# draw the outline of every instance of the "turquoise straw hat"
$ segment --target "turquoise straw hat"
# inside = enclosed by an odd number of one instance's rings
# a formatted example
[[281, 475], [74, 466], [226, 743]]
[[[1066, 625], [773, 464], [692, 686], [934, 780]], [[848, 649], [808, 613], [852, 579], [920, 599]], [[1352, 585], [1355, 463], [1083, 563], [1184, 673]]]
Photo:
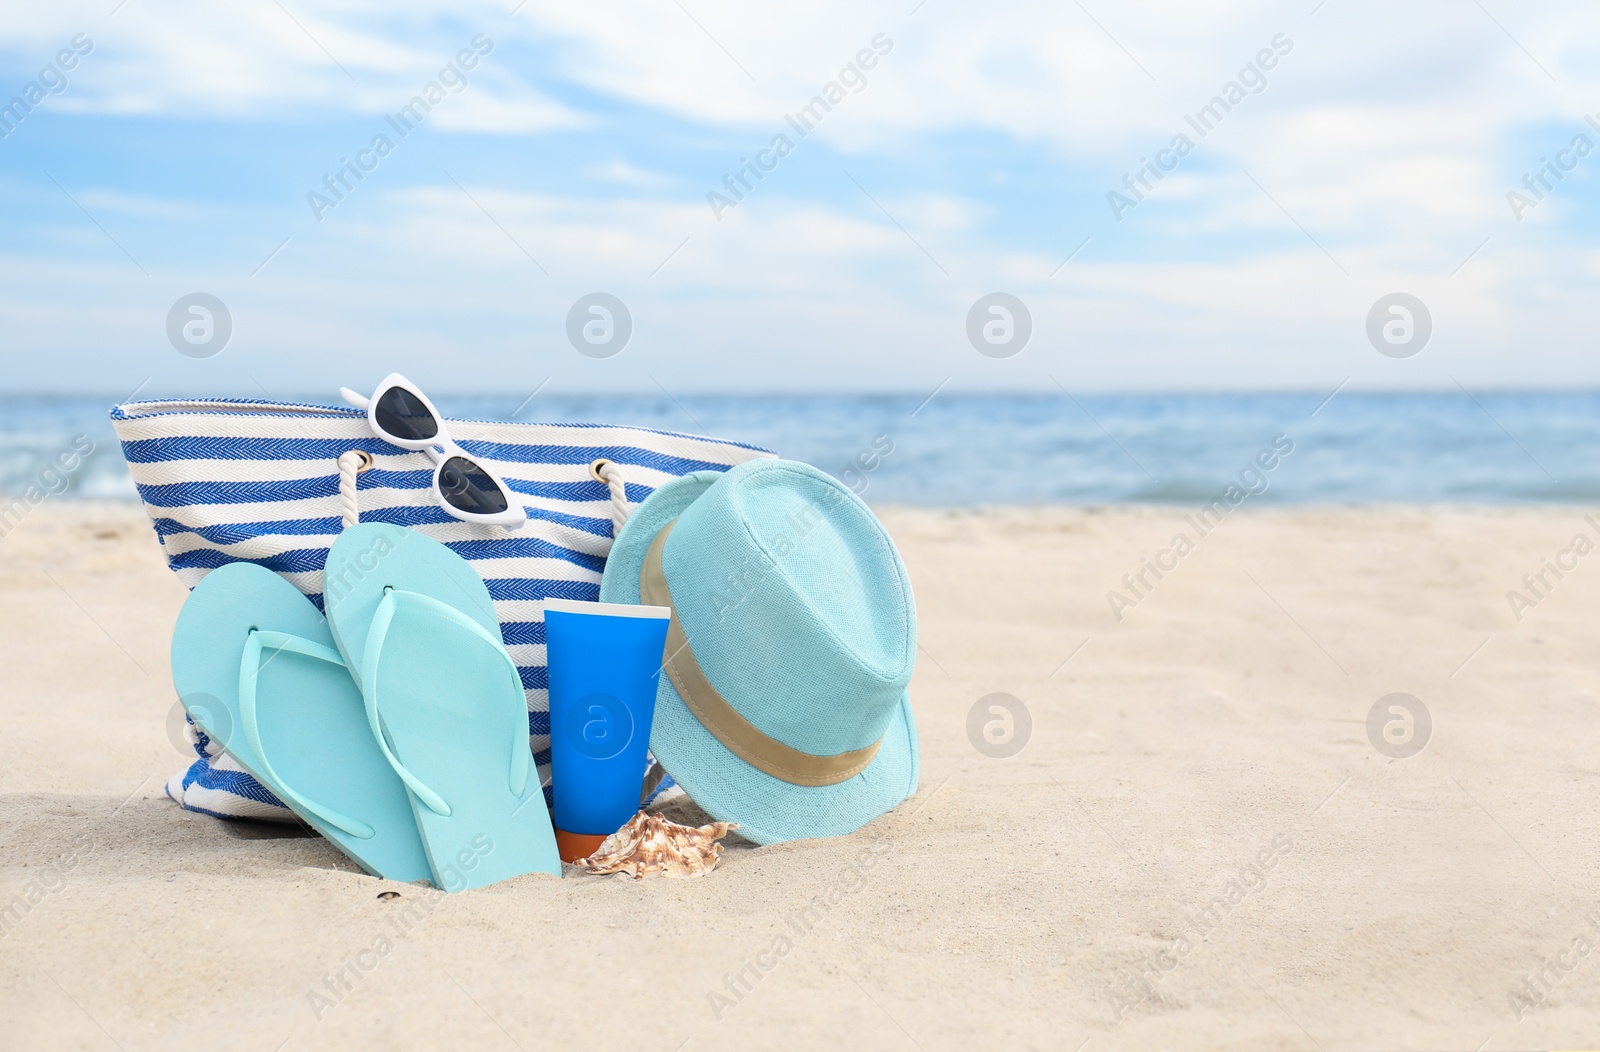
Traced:
[[722, 472], [700, 471], [662, 485], [637, 508], [616, 539], [604, 570], [601, 601], [669, 605], [674, 609], [649, 745], [664, 767], [713, 818], [739, 823], [741, 835], [760, 844], [848, 834], [907, 798], [917, 789], [919, 748], [907, 689], [916, 656], [916, 616], [909, 578], [888, 534], [863, 502], [840, 483], [808, 464], [759, 458]]

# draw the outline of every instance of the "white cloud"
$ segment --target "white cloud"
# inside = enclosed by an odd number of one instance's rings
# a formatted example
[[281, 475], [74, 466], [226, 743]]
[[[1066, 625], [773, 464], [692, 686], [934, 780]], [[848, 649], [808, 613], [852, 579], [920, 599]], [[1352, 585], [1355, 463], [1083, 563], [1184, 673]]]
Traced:
[[671, 181], [669, 177], [661, 173], [641, 169], [621, 159], [614, 159], [603, 164], [592, 167], [589, 171], [594, 178], [607, 182], [627, 186], [647, 188], [661, 187]]
[[[1516, 224], [1504, 194], [1600, 105], [1600, 10], [1574, 1], [1494, 11], [1504, 30], [1472, 5], [1331, 0], [1317, 11], [1252, 0], [1197, 5], [1166, 0], [1131, 11], [1104, 3], [961, 6], [945, 3], [791, 5], [558, 3], [436, 5], [374, 2], [144, 5], [135, 0], [110, 19], [101, 6], [31, 5], [8, 17], [13, 88], [76, 31], [97, 43], [54, 108], [192, 119], [241, 116], [289, 123], [395, 111], [480, 31], [496, 49], [429, 120], [440, 130], [536, 137], [550, 131], [686, 121], [685, 141], [730, 132], [757, 148], [879, 34], [893, 46], [819, 125], [815, 136], [839, 153], [905, 232], [845, 182], [815, 201], [797, 158], [716, 222], [702, 195], [738, 155], [719, 158], [687, 188], [668, 160], [621, 133], [576, 167], [604, 187], [556, 193], [539, 176], [478, 182], [457, 170], [490, 218], [449, 182], [407, 186], [389, 166], [318, 227], [293, 228], [259, 203], [225, 266], [162, 260], [139, 248], [140, 230], [207, 221], [218, 207], [118, 186], [113, 172], [79, 196], [153, 271], [143, 280], [98, 231], [67, 210], [37, 230], [45, 263], [17, 249], [0, 259], [4, 317], [17, 342], [117, 370], [116, 346], [160, 347], [159, 318], [176, 294], [211, 285], [240, 312], [239, 345], [216, 363], [171, 369], [243, 370], [275, 384], [402, 358], [424, 364], [442, 343], [468, 343], [503, 376], [648, 388], [667, 358], [681, 386], [929, 386], [952, 372], [971, 385], [1040, 385], [1047, 366], [1087, 386], [1319, 385], [1358, 372], [1358, 382], [1449, 385], [1449, 376], [1599, 380], [1586, 304], [1600, 257], [1565, 230], [1580, 184], [1566, 184]], [[601, 287], [637, 306], [638, 346], [607, 364], [577, 359], [561, 336], [566, 304]], [[1403, 287], [1435, 307], [1439, 341], [1425, 357], [1397, 366], [1366, 348], [1360, 322], [1375, 297]], [[1038, 344], [1009, 364], [976, 360], [961, 333], [966, 305], [1005, 284], [1035, 309]], [[1199, 139], [1184, 121], [1280, 33], [1294, 46], [1211, 134]], [[1119, 225], [1103, 197], [1177, 133], [1195, 135], [1198, 149]], [[1061, 232], [1059, 251], [1017, 248], [996, 230], [1014, 186], [1048, 184], [1060, 171], [1061, 188], [1032, 226]], [[1033, 167], [1014, 174], [980, 151], [995, 142]], [[294, 241], [256, 280], [244, 277], [282, 235]], [[1091, 245], [1051, 279], [1063, 256], [1086, 235]], [[92, 316], [80, 309], [89, 282], [98, 298]]]
[[[1094, 244], [1051, 278], [1060, 260], [987, 245], [953, 229], [945, 240], [918, 236], [950, 272], [942, 275], [899, 230], [866, 212], [851, 214], [780, 195], [713, 225], [698, 206], [663, 200], [611, 203], [466, 186], [493, 220], [455, 187], [373, 191], [369, 201], [293, 242], [257, 278], [246, 277], [252, 261], [225, 269], [143, 260], [153, 275], [144, 279], [97, 232], [78, 248], [94, 254], [95, 264], [45, 266], [18, 257], [0, 258], [0, 302], [11, 340], [38, 353], [12, 365], [17, 382], [86, 375], [132, 386], [154, 361], [159, 382], [220, 390], [329, 390], [358, 376], [396, 368], [442, 387], [528, 388], [553, 375], [554, 390], [754, 389], [921, 390], [955, 375], [958, 388], [1048, 388], [1051, 372], [1074, 388], [1332, 387], [1349, 374], [1357, 386], [1452, 386], [1453, 382], [1600, 382], [1600, 361], [1592, 353], [1588, 291], [1600, 270], [1600, 251], [1558, 256], [1507, 240], [1494, 240], [1459, 274], [1394, 264], [1379, 249], [1339, 248], [1347, 276], [1279, 217], [1276, 246], [1229, 262], [1120, 261]], [[198, 288], [219, 294], [235, 313], [235, 342], [221, 358], [201, 363], [180, 360], [165, 347], [161, 322], [175, 297]], [[1023, 355], [1003, 363], [979, 358], [966, 343], [963, 319], [973, 299], [997, 285], [1021, 295], [1035, 316], [1035, 341]], [[1405, 363], [1378, 357], [1365, 342], [1362, 321], [1376, 297], [1399, 289], [1420, 295], [1433, 311], [1437, 333], [1427, 354]], [[620, 294], [635, 315], [635, 343], [605, 363], [580, 357], [565, 343], [564, 314], [576, 296], [598, 289]], [[95, 288], [95, 311], [79, 310], [76, 289]], [[1270, 203], [1255, 202], [1260, 227], [1275, 221]], [[113, 226], [136, 251], [138, 229]], [[1517, 348], [1515, 374], [1506, 373], [1506, 348]], [[452, 363], [471, 363], [469, 383]]]
[[340, 113], [378, 114], [396, 109], [441, 73], [480, 32], [487, 32], [489, 53], [464, 74], [473, 86], [464, 102], [440, 122], [449, 128], [517, 132], [572, 126], [582, 118], [555, 103], [516, 73], [497, 69], [493, 50], [504, 42], [496, 28], [518, 29], [486, 4], [463, 16], [462, 23], [480, 28], [437, 29], [438, 11], [415, 4], [397, 9], [375, 4], [317, 4], [302, 0], [227, 6], [189, 0], [159, 6], [130, 3], [111, 18], [96, 4], [39, 5], [7, 17], [8, 50], [45, 59], [76, 33], [86, 33], [95, 45], [74, 74], [73, 90], [62, 101], [78, 111], [158, 115], [186, 118], [213, 115], [256, 118], [292, 119]]
[[[1077, 6], [1038, 2], [970, 7], [929, 3], [908, 17], [901, 5], [815, 4], [800, 8], [704, 2], [650, 5], [528, 3], [513, 16], [498, 2], [451, 5], [449, 29], [431, 3], [290, 2], [224, 6], [189, 0], [165, 6], [130, 4], [110, 19], [99, 4], [37, 5], [8, 14], [8, 50], [42, 60], [75, 32], [89, 32], [96, 39], [101, 104], [115, 111], [132, 104], [176, 110], [296, 105], [375, 113], [393, 104], [393, 92], [420, 84], [476, 33], [485, 32], [502, 48], [517, 42], [545, 49], [552, 57], [520, 80], [548, 75], [709, 123], [764, 126], [812, 96], [880, 32], [893, 42], [863, 93], [845, 101], [855, 124], [918, 129], [983, 126], [1080, 150], [1101, 148], [1165, 130], [1179, 114], [1202, 102], [1279, 32], [1295, 42], [1261, 98], [1269, 109], [1280, 84], [1314, 84], [1323, 101], [1374, 99], [1402, 108], [1415, 99], [1448, 97], [1491, 129], [1512, 105], [1521, 116], [1564, 113], [1600, 79], [1591, 57], [1600, 11], [1573, 1], [1500, 14], [1536, 58], [1532, 60], [1488, 18], [1441, 0], [1398, 8], [1371, 0], [1332, 0], [1314, 17], [1259, 0], [1193, 5], [1172, 0], [1146, 5], [1136, 21], [1110, 4], [1096, 13], [1100, 27]], [[508, 96], [520, 89], [508, 76], [493, 91]], [[1559, 81], [1548, 82], [1535, 63], [1553, 70]]]

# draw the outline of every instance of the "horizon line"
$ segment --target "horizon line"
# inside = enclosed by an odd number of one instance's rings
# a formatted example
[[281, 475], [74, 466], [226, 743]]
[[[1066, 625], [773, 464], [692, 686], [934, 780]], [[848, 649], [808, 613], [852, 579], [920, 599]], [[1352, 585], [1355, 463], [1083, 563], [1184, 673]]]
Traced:
[[[1359, 387], [1352, 384], [1333, 389], [1337, 394], [1393, 397], [1447, 395], [1466, 398], [1464, 391], [1492, 395], [1600, 395], [1600, 385], [1576, 387], [1568, 386], [1418, 387], [1411, 388]], [[927, 398], [926, 390], [898, 388], [875, 390], [816, 390], [751, 389], [743, 390], [683, 390], [675, 392], [675, 397], [737, 399], [781, 399]], [[1329, 388], [1297, 387], [1201, 389], [1083, 388], [1073, 390], [1084, 397], [1227, 397], [1328, 396]], [[290, 401], [340, 405], [337, 394], [290, 390], [263, 399], [260, 392], [233, 393], [141, 392], [132, 401], [157, 401], [171, 399], [233, 399], [279, 402]], [[108, 399], [112, 405], [127, 401], [126, 392], [35, 389], [0, 389], [0, 399], [28, 399], [75, 400]], [[1012, 397], [1063, 398], [1063, 389], [1037, 388], [986, 388], [962, 391], [945, 388], [937, 392], [945, 399]], [[610, 389], [549, 391], [542, 394], [545, 399], [669, 399], [668, 395], [646, 388], [631, 390]], [[516, 393], [466, 388], [430, 387], [430, 394], [484, 399], [517, 397]]]

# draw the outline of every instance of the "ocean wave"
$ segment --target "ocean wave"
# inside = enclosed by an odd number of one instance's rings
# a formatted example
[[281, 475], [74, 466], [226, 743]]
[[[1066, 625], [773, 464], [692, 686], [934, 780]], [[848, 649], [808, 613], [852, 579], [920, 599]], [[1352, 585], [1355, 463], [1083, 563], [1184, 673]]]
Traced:
[[[1295, 447], [1267, 476], [1267, 489], [1247, 503], [1600, 503], [1600, 392], [1477, 394], [1341, 394], [1319, 409], [1320, 397], [1304, 393], [1177, 395], [958, 395], [945, 390], [923, 405], [925, 395], [815, 396], [542, 396], [517, 419], [623, 423], [712, 434], [762, 445], [841, 477], [883, 435], [894, 447], [871, 472], [851, 475], [869, 502], [938, 506], [1141, 503], [1197, 506], [1218, 497], [1273, 437], [1283, 434]], [[41, 472], [81, 434], [94, 442], [95, 452], [61, 484], [63, 499], [136, 499], [107, 417], [109, 398], [0, 397], [0, 493], [14, 496], [41, 482]], [[449, 415], [505, 419], [518, 409], [518, 397], [443, 395], [437, 400]]]

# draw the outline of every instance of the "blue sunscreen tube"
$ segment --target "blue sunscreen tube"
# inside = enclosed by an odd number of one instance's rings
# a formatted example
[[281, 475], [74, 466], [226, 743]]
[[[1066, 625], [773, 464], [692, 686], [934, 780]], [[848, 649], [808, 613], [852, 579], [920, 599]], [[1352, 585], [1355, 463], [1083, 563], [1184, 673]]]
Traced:
[[588, 855], [639, 811], [650, 734], [671, 609], [664, 607], [547, 599], [545, 603], [552, 774], [553, 822], [565, 862]]

